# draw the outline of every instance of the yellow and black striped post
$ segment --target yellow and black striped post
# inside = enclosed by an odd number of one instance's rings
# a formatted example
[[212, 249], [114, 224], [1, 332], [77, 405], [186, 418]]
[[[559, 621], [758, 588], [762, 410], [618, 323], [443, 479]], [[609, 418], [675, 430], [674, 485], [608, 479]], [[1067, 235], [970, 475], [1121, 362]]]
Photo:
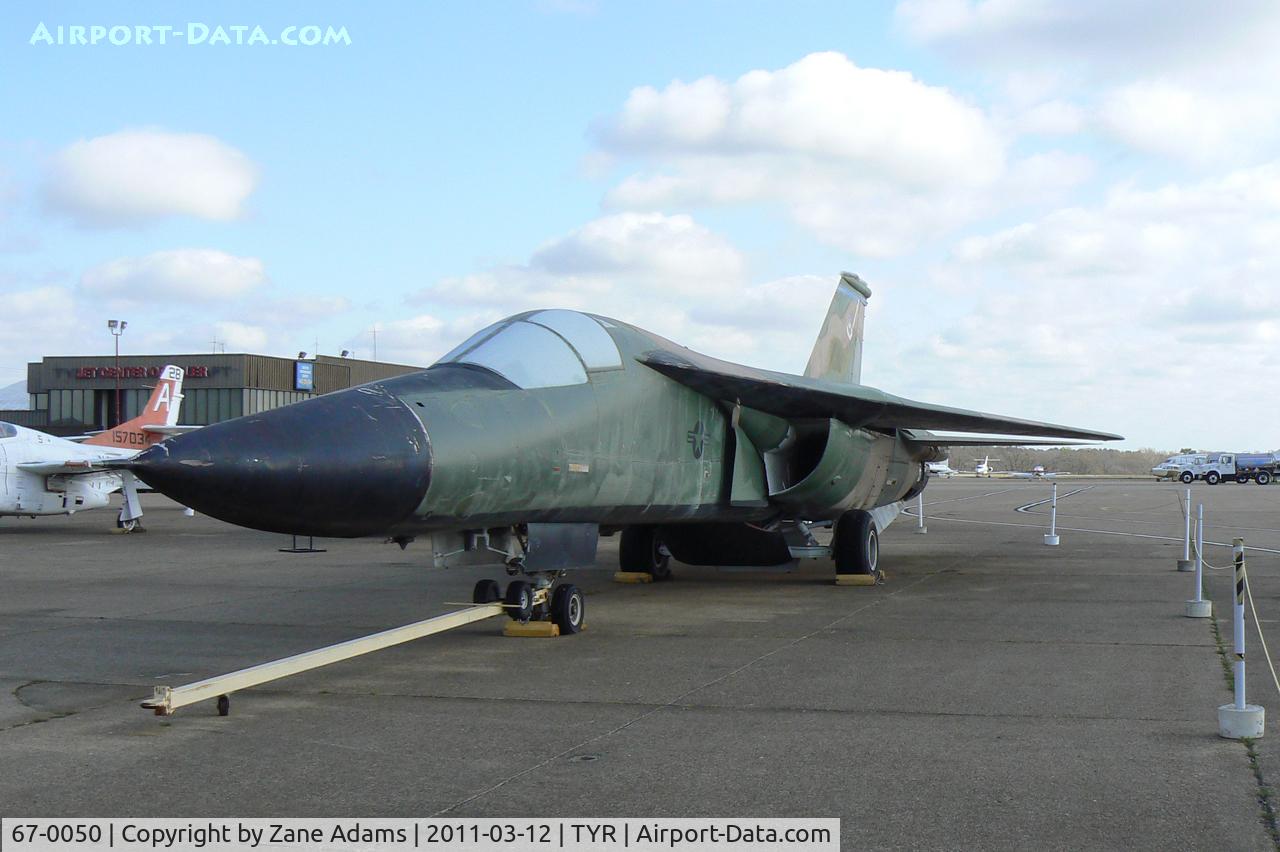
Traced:
[[1246, 705], [1245, 684], [1245, 633], [1244, 612], [1245, 598], [1248, 592], [1243, 539], [1236, 537], [1233, 542], [1235, 597], [1233, 602], [1234, 640], [1234, 659], [1233, 663], [1234, 687], [1234, 703], [1218, 706], [1219, 736], [1232, 739], [1258, 738], [1265, 734], [1265, 709], [1260, 705]]
[[1246, 705], [1245, 680], [1246, 676], [1245, 663], [1245, 634], [1244, 615], [1246, 574], [1243, 538], [1237, 537], [1233, 539], [1233, 554], [1235, 587], [1234, 612], [1234, 659], [1233, 663], [1235, 706], [1242, 711]]

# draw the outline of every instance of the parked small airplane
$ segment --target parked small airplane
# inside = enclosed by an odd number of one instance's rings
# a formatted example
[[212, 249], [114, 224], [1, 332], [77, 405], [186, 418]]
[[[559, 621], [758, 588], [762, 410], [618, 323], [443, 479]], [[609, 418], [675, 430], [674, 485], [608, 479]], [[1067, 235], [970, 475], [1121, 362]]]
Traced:
[[1061, 475], [1067, 475], [1066, 472], [1047, 472], [1043, 465], [1035, 465], [1031, 471], [1015, 472], [1001, 472], [999, 475], [1012, 478], [1025, 478], [1029, 479], [1040, 478], [1052, 478]]
[[993, 475], [994, 470], [990, 463], [1000, 459], [993, 459], [988, 456], [981, 459], [973, 459], [977, 463], [975, 466], [975, 475], [980, 477], [985, 476], [989, 478]]
[[[843, 274], [802, 377], [715, 360], [618, 320], [564, 309], [520, 313], [478, 332], [424, 371], [386, 379], [182, 434], [121, 464], [176, 501], [226, 522], [279, 533], [339, 537], [382, 536], [402, 545], [429, 535], [435, 564], [504, 564], [514, 579], [503, 595], [509, 614], [522, 621], [548, 610], [563, 632], [577, 632], [583, 603], [576, 587], [550, 587], [565, 568], [595, 565], [598, 535], [621, 532], [621, 568], [662, 579], [669, 575], [669, 557], [694, 565], [781, 565], [801, 556], [831, 556], [839, 579], [864, 582], [878, 574], [879, 533], [928, 482], [926, 463], [944, 458], [946, 446], [1008, 446], [1010, 439], [941, 437], [928, 429], [1027, 436], [1092, 440], [1117, 440], [1118, 435], [911, 401], [859, 384], [867, 285], [853, 274]], [[478, 583], [474, 598], [484, 604], [500, 598], [496, 581]], [[834, 527], [831, 545], [820, 545], [810, 530], [822, 524]]]
[[949, 465], [949, 459], [936, 462], [930, 462], [926, 463], [926, 467], [928, 475], [933, 476], [939, 476], [947, 478], [957, 475], [958, 471], [952, 469]]
[[137, 417], [103, 432], [75, 439], [66, 439], [0, 421], [0, 515], [29, 516], [65, 514], [108, 506], [112, 492], [122, 491], [125, 499], [117, 523], [122, 530], [135, 530], [142, 513], [137, 497], [137, 479], [127, 470], [109, 469], [103, 463], [127, 459], [171, 435], [197, 428], [176, 426], [182, 394], [183, 369], [166, 365], [143, 411]]

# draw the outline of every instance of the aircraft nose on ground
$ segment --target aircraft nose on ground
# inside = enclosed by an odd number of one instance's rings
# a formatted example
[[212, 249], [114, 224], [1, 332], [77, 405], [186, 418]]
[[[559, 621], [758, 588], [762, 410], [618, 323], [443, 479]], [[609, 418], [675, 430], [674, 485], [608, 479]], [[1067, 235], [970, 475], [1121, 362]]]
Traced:
[[230, 523], [273, 532], [339, 537], [383, 534], [410, 515], [422, 500], [430, 480], [431, 460], [428, 438], [420, 420], [395, 395], [378, 386], [365, 386], [312, 399], [290, 406], [213, 425], [171, 439], [138, 455], [129, 466], [151, 487], [193, 509]]

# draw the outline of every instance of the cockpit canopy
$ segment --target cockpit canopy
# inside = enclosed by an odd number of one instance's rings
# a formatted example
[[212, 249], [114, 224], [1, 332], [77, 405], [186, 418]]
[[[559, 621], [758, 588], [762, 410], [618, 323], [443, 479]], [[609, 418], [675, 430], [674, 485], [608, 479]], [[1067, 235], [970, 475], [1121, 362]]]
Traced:
[[567, 310], [544, 310], [501, 321], [478, 332], [441, 358], [437, 363], [471, 364], [496, 372], [522, 389], [562, 386], [587, 383], [589, 371], [622, 368], [621, 355], [611, 336], [599, 322], [589, 315]]
[[17, 427], [12, 424], [5, 422], [0, 422], [0, 439], [16, 437], [18, 433], [17, 431]]

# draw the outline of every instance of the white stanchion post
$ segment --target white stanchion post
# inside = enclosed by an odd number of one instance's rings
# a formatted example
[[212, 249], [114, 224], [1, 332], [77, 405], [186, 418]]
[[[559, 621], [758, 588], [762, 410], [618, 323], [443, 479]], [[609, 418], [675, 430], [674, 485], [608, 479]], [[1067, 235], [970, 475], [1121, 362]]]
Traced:
[[1058, 546], [1060, 543], [1060, 539], [1056, 532], [1056, 512], [1057, 490], [1057, 483], [1052, 483], [1051, 508], [1051, 525], [1049, 533], [1044, 536], [1044, 544], [1048, 546]]
[[1198, 506], [1198, 516], [1196, 526], [1196, 539], [1194, 567], [1195, 586], [1193, 599], [1186, 602], [1185, 613], [1187, 617], [1198, 618], [1206, 618], [1212, 616], [1212, 602], [1203, 599], [1202, 593], [1203, 571], [1203, 503]]
[[1182, 559], [1177, 561], [1177, 570], [1184, 572], [1194, 570], [1190, 552], [1192, 527], [1191, 514], [1191, 488], [1187, 487], [1185, 496], [1184, 515], [1185, 526], [1184, 539], [1184, 551]]
[[1234, 703], [1220, 706], [1218, 710], [1220, 737], [1233, 739], [1256, 738], [1263, 736], [1265, 728], [1265, 711], [1262, 706], [1246, 704], [1245, 631], [1244, 597], [1246, 580], [1243, 539], [1236, 537], [1233, 542], [1234, 573], [1235, 579], [1235, 599], [1233, 609], [1234, 639]]
[[927, 528], [925, 521], [923, 498], [923, 491], [917, 497], [918, 526], [916, 530], [916, 534], [927, 534]]

